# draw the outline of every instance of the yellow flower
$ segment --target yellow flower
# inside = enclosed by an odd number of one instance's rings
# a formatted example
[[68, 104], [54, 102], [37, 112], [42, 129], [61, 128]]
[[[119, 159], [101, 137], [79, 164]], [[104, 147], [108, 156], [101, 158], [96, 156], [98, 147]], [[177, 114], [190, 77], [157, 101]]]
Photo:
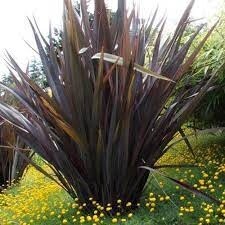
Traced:
[[92, 219], [92, 217], [91, 216], [87, 216], [87, 221], [91, 221]]
[[209, 209], [208, 211], [209, 213], [213, 213], [213, 209]]
[[204, 185], [205, 181], [203, 180], [199, 180], [200, 185]]
[[171, 198], [168, 196], [166, 196], [165, 199], [168, 200]]
[[149, 201], [154, 202], [156, 201], [156, 198], [149, 198]]
[[84, 223], [85, 222], [85, 218], [81, 219], [80, 218], [80, 223]]
[[132, 204], [133, 203], [129, 202], [125, 205], [128, 207], [132, 205]]
[[67, 222], [67, 219], [63, 219], [62, 224], [67, 224], [68, 220]]
[[151, 207], [155, 207], [157, 205], [155, 203], [151, 203]]
[[92, 219], [93, 217], [93, 221], [94, 220], [98, 218], [98, 216], [97, 215], [93, 215]]
[[117, 218], [113, 218], [112, 221], [112, 223], [117, 223], [118, 219], [117, 221]]
[[221, 211], [223, 215], [224, 217], [225, 215], [225, 209], [222, 209]]
[[128, 214], [128, 218], [130, 218], [134, 215], [131, 213], [130, 213]]
[[184, 200], [185, 199], [184, 196], [180, 196], [180, 200]]
[[94, 222], [99, 222], [99, 218], [98, 217], [94, 219]]

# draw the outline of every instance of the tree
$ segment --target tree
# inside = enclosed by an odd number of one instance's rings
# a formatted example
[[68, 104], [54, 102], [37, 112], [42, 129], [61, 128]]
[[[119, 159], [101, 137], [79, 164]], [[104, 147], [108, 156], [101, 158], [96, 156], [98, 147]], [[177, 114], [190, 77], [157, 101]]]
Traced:
[[43, 68], [41, 62], [39, 62], [35, 59], [34, 58], [31, 62], [29, 69], [29, 74], [31, 79], [37, 83], [40, 87], [44, 89], [48, 87], [48, 85], [45, 74], [44, 73]]

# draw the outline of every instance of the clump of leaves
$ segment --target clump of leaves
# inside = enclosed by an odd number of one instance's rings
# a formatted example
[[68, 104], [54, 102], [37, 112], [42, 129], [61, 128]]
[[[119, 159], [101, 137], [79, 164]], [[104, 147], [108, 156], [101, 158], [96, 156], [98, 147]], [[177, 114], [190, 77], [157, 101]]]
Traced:
[[[92, 198], [103, 206], [111, 204], [111, 212], [126, 211], [126, 202], [131, 202], [134, 207], [139, 200], [149, 175], [149, 170], [141, 169], [141, 165], [152, 169], [161, 156], [168, 150], [167, 145], [196, 106], [208, 88], [212, 78], [206, 83], [200, 81], [198, 85], [192, 86], [179, 92], [171, 99], [172, 94], [178, 82], [185, 76], [187, 71], [194, 61], [199, 51], [215, 27], [209, 31], [193, 52], [186, 56], [193, 41], [203, 26], [201, 26], [185, 43], [180, 43], [185, 30], [189, 23], [189, 15], [194, 2], [191, 1], [184, 13], [172, 37], [162, 42], [162, 34], [166, 23], [165, 18], [155, 25], [157, 10], [146, 24], [138, 17], [134, 9], [127, 15], [125, 0], [118, 1], [118, 9], [114, 18], [109, 23], [106, 7], [103, 0], [95, 0], [94, 20], [91, 25], [88, 17], [86, 0], [81, 0], [81, 18], [74, 9], [70, 0], [64, 0], [64, 8], [62, 42], [62, 49], [56, 49], [52, 41], [50, 32], [50, 42], [46, 41], [37, 26], [31, 25], [49, 85], [52, 91], [52, 98], [30, 79], [28, 72], [22, 71], [13, 58], [9, 55], [12, 76], [14, 77], [15, 87], [11, 88], [4, 87], [16, 96], [24, 106], [29, 116], [25, 116], [17, 110], [1, 101], [0, 106], [0, 115], [14, 124], [20, 137], [50, 164], [58, 178], [57, 182], [73, 197], [78, 197], [81, 202], [86, 202], [87, 210], [96, 207], [88, 199]], [[123, 200], [118, 210], [117, 206], [117, 199]], [[148, 53], [150, 44], [153, 50]], [[148, 52], [147, 62], [145, 57]]]
[[[19, 137], [16, 133], [14, 127], [6, 121], [4, 121], [1, 117], [0, 122], [0, 191], [5, 188], [12, 185], [13, 183], [17, 183], [19, 180], [23, 175], [28, 165], [28, 161], [24, 159], [24, 155], [27, 157], [31, 158], [32, 154], [30, 150], [28, 149], [25, 150], [26, 145], [25, 144]], [[1, 94], [1, 98], [5, 101], [9, 102], [10, 96], [3, 92]], [[12, 103], [12, 98], [10, 102]]]

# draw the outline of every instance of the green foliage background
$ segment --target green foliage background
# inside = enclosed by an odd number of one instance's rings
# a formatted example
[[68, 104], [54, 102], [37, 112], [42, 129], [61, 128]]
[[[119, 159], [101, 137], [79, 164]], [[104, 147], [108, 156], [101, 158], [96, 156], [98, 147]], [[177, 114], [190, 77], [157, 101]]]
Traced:
[[[217, 27], [214, 32], [205, 45], [202, 49], [200, 54], [198, 58], [194, 64], [190, 72], [192, 76], [189, 80], [186, 80], [186, 84], [192, 85], [198, 83], [202, 79], [208, 79], [210, 73], [212, 72], [213, 68], [217, 68], [224, 63], [225, 57], [225, 29], [224, 31], [225, 23], [225, 13], [221, 13], [220, 21]], [[191, 119], [195, 126], [201, 128], [205, 128], [225, 125], [224, 115], [225, 109], [225, 103], [224, 99], [225, 95], [225, 70], [221, 70], [214, 82], [213, 88], [206, 95], [201, 102], [201, 103], [195, 111]], [[204, 35], [204, 32], [201, 34]]]

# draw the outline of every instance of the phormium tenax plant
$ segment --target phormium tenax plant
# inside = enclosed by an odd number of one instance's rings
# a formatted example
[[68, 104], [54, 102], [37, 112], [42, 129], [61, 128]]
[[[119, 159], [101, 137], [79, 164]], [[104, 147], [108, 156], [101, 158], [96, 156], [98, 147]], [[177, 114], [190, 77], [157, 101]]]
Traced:
[[[20, 179], [23, 175], [29, 163], [25, 158], [32, 159], [33, 153], [26, 145], [17, 134], [15, 130], [13, 125], [4, 120], [5, 119], [0, 118], [0, 192], [14, 184], [18, 183]], [[5, 102], [13, 104], [15, 108], [15, 102], [8, 94], [3, 91], [1, 94], [0, 99]]]
[[[11, 74], [14, 78], [15, 86], [11, 88], [4, 86], [6, 90], [12, 93], [23, 105], [29, 117], [2, 101], [0, 105], [0, 115], [7, 120], [14, 124], [18, 134], [33, 150], [47, 161], [57, 177], [53, 179], [61, 186], [74, 198], [78, 197], [81, 203], [86, 203], [84, 209], [91, 210], [101, 207], [112, 214], [119, 211], [126, 212], [128, 203], [131, 208], [135, 208], [139, 201], [150, 173], [154, 172], [154, 165], [168, 150], [167, 145], [197, 105], [209, 87], [216, 72], [213, 72], [207, 83], [201, 81], [196, 85], [172, 95], [176, 86], [184, 76], [188, 76], [187, 72], [207, 39], [213, 31], [214, 25], [191, 53], [188, 49], [204, 25], [200, 26], [186, 42], [181, 42], [185, 30], [189, 23], [189, 17], [194, 1], [190, 2], [171, 37], [162, 41], [163, 30], [166, 25], [166, 21], [163, 17], [160, 22], [156, 23], [157, 10], [148, 22], [143, 22], [134, 8], [128, 15], [125, 0], [119, 0], [117, 13], [109, 22], [105, 4], [103, 0], [94, 0], [94, 17], [91, 24], [88, 16], [86, 0], [80, 1], [80, 16], [74, 9], [71, 0], [64, 0], [64, 6], [62, 40], [62, 48], [57, 49], [53, 42], [51, 30], [49, 36], [49, 42], [44, 38], [36, 23], [30, 22], [32, 28], [49, 86], [52, 92], [51, 97], [29, 78], [29, 73], [21, 69], [10, 54], [8, 54]], [[189, 189], [189, 186], [181, 183], [178, 183]]]

